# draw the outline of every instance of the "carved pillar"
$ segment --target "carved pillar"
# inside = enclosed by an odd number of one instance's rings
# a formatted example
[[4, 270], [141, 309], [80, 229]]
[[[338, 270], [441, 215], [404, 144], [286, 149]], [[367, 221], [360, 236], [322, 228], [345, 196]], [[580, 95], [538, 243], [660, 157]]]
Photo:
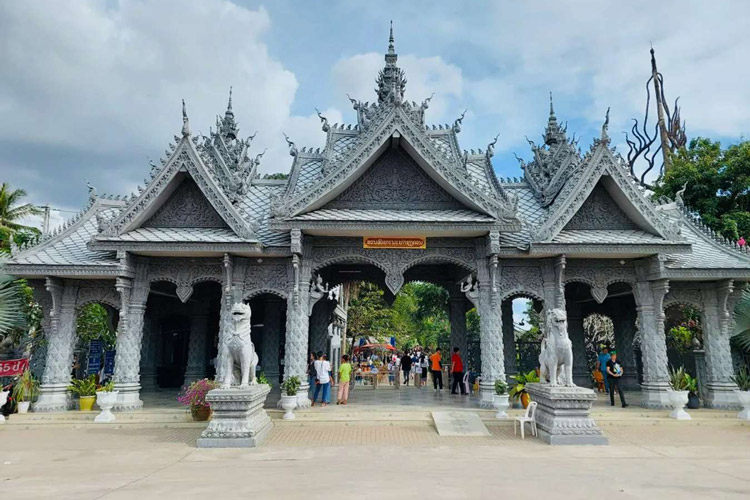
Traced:
[[207, 354], [208, 346], [207, 315], [196, 315], [191, 317], [189, 337], [187, 366], [185, 371], [184, 384], [188, 384], [200, 379], [205, 378], [206, 374]]
[[263, 343], [261, 357], [261, 366], [268, 380], [273, 384], [277, 384], [280, 372], [279, 353], [282, 328], [283, 302], [278, 299], [264, 300], [264, 314]]
[[50, 328], [48, 332], [48, 340], [47, 357], [38, 400], [34, 405], [34, 411], [39, 412], [65, 411], [70, 405], [67, 389], [70, 383], [74, 349], [76, 338], [76, 316], [75, 305], [78, 287], [57, 278], [47, 278], [46, 287], [52, 298], [52, 308], [49, 312], [50, 318]]
[[515, 335], [513, 317], [513, 305], [511, 299], [502, 301], [501, 310], [502, 328], [503, 334], [504, 358], [505, 369], [507, 376], [518, 373], [516, 359], [516, 352]]
[[118, 278], [116, 286], [121, 297], [121, 312], [118, 333], [114, 375], [115, 389], [119, 391], [118, 399], [114, 409], [121, 410], [133, 410], [142, 409], [143, 403], [140, 399], [140, 358], [142, 345], [144, 317], [150, 286], [148, 279], [148, 262], [142, 261], [137, 264], [135, 278], [131, 280], [127, 278]]
[[481, 397], [480, 406], [484, 408], [493, 408], [494, 383], [497, 379], [505, 379], [501, 307], [498, 292], [492, 279], [493, 264], [497, 264], [496, 255], [493, 263], [491, 259], [483, 259], [478, 262], [479, 300], [480, 332], [480, 340], [482, 371], [480, 386]]
[[467, 364], [468, 349], [467, 345], [466, 324], [466, 299], [464, 295], [453, 293], [450, 299], [449, 306], [449, 314], [451, 330], [450, 341], [450, 352], [452, 355], [453, 347], [459, 347], [461, 355], [465, 365]]
[[702, 294], [704, 309], [703, 337], [704, 341], [707, 382], [707, 389], [703, 395], [704, 406], [711, 408], [723, 408], [732, 409], [740, 407], [735, 391], [737, 387], [730, 378], [734, 375], [730, 344], [730, 338], [733, 332], [733, 317], [734, 303], [739, 294], [735, 294], [733, 280], [723, 280], [714, 287], [702, 289]]
[[310, 303], [310, 284], [312, 276], [310, 257], [303, 258], [303, 243], [301, 230], [291, 230], [291, 243], [293, 274], [293, 280], [287, 305], [287, 314], [284, 377], [297, 376], [301, 383], [298, 393], [298, 408], [306, 408], [310, 406], [311, 402], [308, 396], [309, 384], [307, 380], [306, 373], [308, 354], [309, 311]]
[[663, 303], [664, 297], [670, 289], [668, 280], [658, 280], [652, 283], [639, 278], [635, 288], [636, 301], [642, 340], [641, 346], [643, 366], [642, 405], [648, 408], [670, 408], [668, 393], [669, 386], [667, 350], [666, 346]]

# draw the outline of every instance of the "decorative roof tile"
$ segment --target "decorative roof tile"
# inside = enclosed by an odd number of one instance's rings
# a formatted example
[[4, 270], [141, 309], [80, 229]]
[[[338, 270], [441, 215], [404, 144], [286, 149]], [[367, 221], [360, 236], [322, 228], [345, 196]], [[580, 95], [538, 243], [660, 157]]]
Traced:
[[293, 217], [292, 220], [301, 221], [319, 221], [323, 220], [389, 222], [484, 222], [491, 223], [496, 220], [491, 217], [468, 210], [369, 210], [347, 209], [321, 209]]

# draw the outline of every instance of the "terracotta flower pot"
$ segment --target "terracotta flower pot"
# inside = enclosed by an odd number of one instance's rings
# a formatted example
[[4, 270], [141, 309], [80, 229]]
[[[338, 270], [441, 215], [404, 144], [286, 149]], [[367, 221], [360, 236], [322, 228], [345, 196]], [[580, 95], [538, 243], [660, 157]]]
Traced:
[[204, 406], [191, 406], [191, 415], [194, 421], [208, 421], [211, 415], [211, 411], [210, 407]]
[[92, 411], [96, 398], [96, 396], [79, 396], [79, 407], [80, 411]]

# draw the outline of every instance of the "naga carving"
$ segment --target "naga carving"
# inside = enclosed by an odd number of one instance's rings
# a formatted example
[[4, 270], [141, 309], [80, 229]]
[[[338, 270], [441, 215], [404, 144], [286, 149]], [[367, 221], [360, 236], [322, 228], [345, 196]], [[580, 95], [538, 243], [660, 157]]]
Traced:
[[[236, 303], [231, 310], [231, 325], [227, 332], [227, 338], [222, 348], [222, 352], [220, 356], [220, 362], [223, 366], [224, 378], [221, 385], [221, 389], [229, 389], [239, 377], [239, 385], [241, 389], [245, 389], [252, 385], [256, 385], [255, 370], [259, 360], [254, 348], [251, 338], [251, 309], [249, 305], [242, 303]], [[240, 371], [240, 377], [234, 372], [235, 365], [239, 365]]]
[[543, 384], [548, 377], [550, 386], [564, 385], [570, 387], [574, 386], [572, 373], [573, 361], [572, 344], [567, 331], [567, 319], [566, 312], [561, 309], [550, 309], [546, 316], [547, 334], [542, 343], [542, 348], [539, 356], [540, 368], [540, 380]]

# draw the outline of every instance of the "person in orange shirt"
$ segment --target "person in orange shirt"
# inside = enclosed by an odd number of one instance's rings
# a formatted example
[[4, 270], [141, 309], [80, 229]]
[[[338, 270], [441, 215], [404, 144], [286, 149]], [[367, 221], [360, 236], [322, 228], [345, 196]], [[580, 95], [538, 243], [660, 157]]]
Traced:
[[441, 367], [441, 349], [437, 348], [436, 352], [430, 356], [430, 370], [432, 374], [433, 381], [433, 385], [436, 393], [443, 388], [442, 374]]

